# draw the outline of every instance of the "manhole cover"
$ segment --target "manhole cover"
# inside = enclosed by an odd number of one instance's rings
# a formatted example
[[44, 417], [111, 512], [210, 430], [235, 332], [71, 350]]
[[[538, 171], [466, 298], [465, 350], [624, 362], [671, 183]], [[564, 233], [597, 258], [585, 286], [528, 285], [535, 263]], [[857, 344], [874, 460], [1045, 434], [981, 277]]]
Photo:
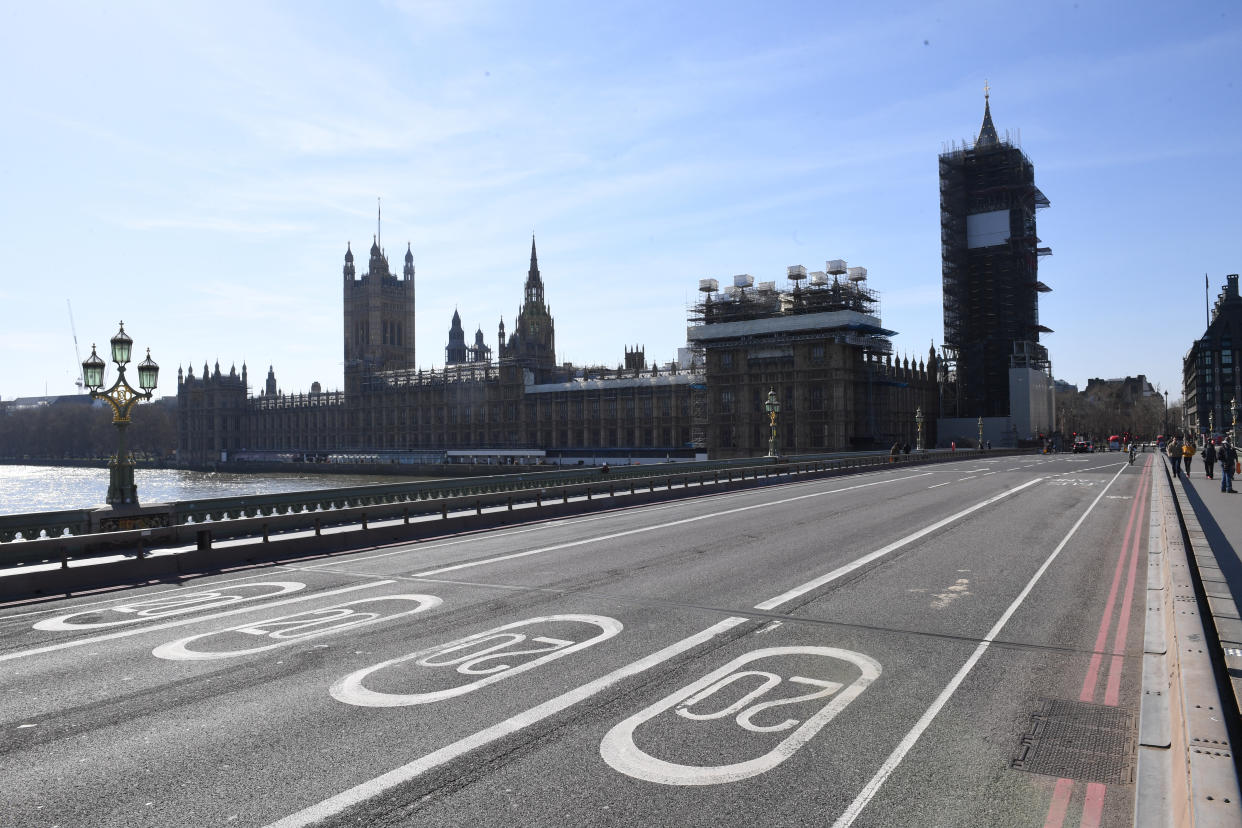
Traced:
[[1012, 768], [1045, 775], [1110, 784], [1128, 784], [1133, 782], [1137, 733], [1133, 714], [1117, 707], [1065, 700], [1047, 699], [1036, 712], [1032, 713], [1030, 728], [1023, 736], [1010, 764]]

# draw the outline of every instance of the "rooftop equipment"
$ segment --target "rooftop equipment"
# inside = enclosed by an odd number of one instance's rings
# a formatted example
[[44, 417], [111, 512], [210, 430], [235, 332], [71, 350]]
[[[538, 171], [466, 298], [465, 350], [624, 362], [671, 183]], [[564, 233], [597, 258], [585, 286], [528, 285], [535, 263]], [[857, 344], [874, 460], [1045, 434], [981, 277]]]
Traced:
[[739, 288], [747, 288], [753, 286], [754, 282], [754, 277], [750, 274], [741, 274], [733, 276], [734, 287]]
[[847, 271], [847, 265], [845, 260], [835, 259], [826, 261], [825, 271], [830, 275], [844, 275]]
[[848, 277], [851, 281], [858, 282], [864, 281], [867, 277], [867, 269], [864, 267], [850, 267], [848, 270]]
[[813, 286], [823, 286], [828, 284], [828, 279], [827, 274], [822, 271], [817, 271], [809, 273], [809, 283]]
[[795, 281], [805, 279], [807, 275], [807, 271], [805, 266], [799, 265], [787, 266], [788, 279]]
[[707, 278], [699, 280], [699, 292], [709, 293], [716, 292], [719, 290], [718, 280], [714, 278]]

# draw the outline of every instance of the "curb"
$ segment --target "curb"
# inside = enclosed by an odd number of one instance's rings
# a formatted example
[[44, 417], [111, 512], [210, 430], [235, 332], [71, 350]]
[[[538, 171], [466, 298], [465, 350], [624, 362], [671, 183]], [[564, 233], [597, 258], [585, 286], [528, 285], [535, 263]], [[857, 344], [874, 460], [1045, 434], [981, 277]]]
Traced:
[[[1220, 592], [1213, 585], [1223, 580], [1192, 512], [1172, 484], [1165, 461], [1158, 457], [1163, 473], [1153, 472], [1148, 551], [1148, 584], [1134, 820], [1136, 828], [1159, 828], [1163, 826], [1242, 826], [1242, 796], [1230, 738], [1228, 720], [1236, 717], [1237, 705], [1233, 697], [1223, 698], [1213, 652], [1219, 654], [1216, 627], [1204, 589]], [[1205, 550], [1211, 561], [1199, 559]]]

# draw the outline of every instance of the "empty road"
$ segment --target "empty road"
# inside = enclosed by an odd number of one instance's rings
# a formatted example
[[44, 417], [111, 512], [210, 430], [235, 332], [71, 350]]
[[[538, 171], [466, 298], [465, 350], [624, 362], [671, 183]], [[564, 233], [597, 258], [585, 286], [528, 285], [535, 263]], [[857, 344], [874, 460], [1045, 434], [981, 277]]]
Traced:
[[1132, 823], [1152, 457], [1107, 454], [978, 458], [780, 485], [226, 573], [68, 599], [0, 606], [0, 826], [585, 826], [589, 825], [764, 826], [1118, 826]]

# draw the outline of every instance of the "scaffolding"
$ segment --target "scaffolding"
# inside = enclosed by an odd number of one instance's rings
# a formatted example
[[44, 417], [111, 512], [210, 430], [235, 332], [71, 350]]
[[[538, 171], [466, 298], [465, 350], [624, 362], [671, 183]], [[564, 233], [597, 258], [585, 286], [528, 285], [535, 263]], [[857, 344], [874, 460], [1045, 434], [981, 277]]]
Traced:
[[1047, 363], [1047, 351], [1039, 342], [1040, 334], [1052, 332], [1039, 323], [1038, 295], [1051, 289], [1038, 279], [1038, 260], [1052, 252], [1036, 235], [1036, 210], [1049, 206], [1049, 201], [1034, 183], [1034, 167], [1025, 154], [1007, 140], [969, 146], [954, 146], [939, 156], [941, 212], [944, 345], [953, 356], [957, 387], [955, 416], [1008, 417], [1010, 357], [1017, 352], [1032, 363]]

